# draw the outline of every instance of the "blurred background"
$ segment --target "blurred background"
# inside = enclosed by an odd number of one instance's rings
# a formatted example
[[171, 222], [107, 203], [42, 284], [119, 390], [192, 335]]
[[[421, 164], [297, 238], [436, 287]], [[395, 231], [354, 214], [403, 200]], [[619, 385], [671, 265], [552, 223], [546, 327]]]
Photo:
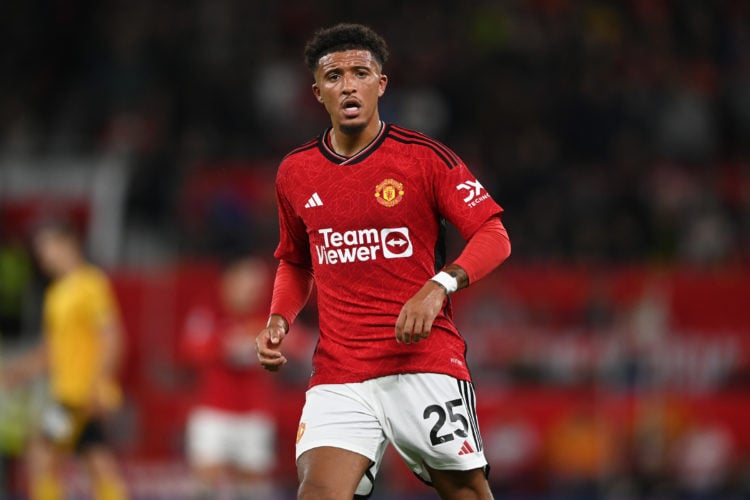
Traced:
[[[180, 336], [193, 305], [213, 301], [222, 260], [240, 251], [271, 261], [277, 237], [273, 180], [278, 162], [290, 149], [320, 134], [329, 119], [310, 94], [312, 80], [302, 61], [303, 44], [316, 28], [347, 20], [369, 24], [385, 37], [391, 48], [388, 91], [381, 102], [382, 119], [435, 136], [456, 151], [503, 207], [514, 254], [499, 271], [457, 296], [457, 322], [467, 340], [479, 399], [479, 417], [497, 498], [646, 499], [737, 499], [750, 497], [750, 18], [750, 3], [739, 0], [646, 0], [604, 1], [540, 0], [440, 2], [382, 0], [377, 2], [197, 0], [186, 1], [34, 0], [0, 3], [0, 348], [8, 354], [38, 339], [43, 281], [28, 248], [31, 224], [48, 214], [65, 215], [85, 233], [87, 253], [112, 276], [127, 332], [128, 353], [123, 375], [128, 403], [113, 427], [122, 464], [135, 498], [185, 498], [190, 479], [185, 460], [185, 417], [193, 402], [195, 381], [180, 354]], [[315, 337], [315, 308], [303, 313], [294, 365], [278, 378], [273, 410], [279, 431], [273, 482], [282, 496], [295, 490], [293, 444]], [[22, 482], [18, 454], [27, 430], [30, 393], [0, 396], [0, 436], [5, 494], [10, 498]], [[391, 453], [377, 483], [376, 498], [433, 498]], [[72, 468], [69, 487], [75, 495], [81, 474]], [[463, 243], [453, 236], [453, 256]]]

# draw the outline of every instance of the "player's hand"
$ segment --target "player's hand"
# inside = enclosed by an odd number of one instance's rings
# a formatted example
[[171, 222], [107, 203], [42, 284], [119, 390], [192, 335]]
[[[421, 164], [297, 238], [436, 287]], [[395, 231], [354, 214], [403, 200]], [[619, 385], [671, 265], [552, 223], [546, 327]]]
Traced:
[[429, 279], [415, 295], [406, 302], [402, 308], [396, 323], [395, 332], [397, 342], [406, 344], [415, 343], [428, 337], [435, 319], [441, 310], [447, 295], [445, 289], [439, 284]]
[[259, 334], [256, 338], [256, 342], [257, 356], [260, 363], [264, 368], [270, 371], [278, 371], [287, 361], [286, 357], [282, 354], [280, 348], [288, 327], [286, 321], [280, 316], [276, 315], [272, 315], [266, 327]]

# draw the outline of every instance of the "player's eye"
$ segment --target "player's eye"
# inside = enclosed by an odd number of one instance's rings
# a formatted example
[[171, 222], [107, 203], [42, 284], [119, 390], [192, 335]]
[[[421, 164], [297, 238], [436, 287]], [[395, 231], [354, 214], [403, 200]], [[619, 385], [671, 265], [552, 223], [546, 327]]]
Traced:
[[335, 81], [339, 79], [340, 77], [341, 76], [337, 73], [330, 73], [327, 77], [328, 80], [331, 81]]

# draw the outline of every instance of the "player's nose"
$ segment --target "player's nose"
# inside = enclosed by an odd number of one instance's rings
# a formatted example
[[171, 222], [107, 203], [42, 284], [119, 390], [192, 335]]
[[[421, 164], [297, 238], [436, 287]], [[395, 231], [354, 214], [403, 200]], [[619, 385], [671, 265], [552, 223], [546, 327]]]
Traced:
[[342, 88], [343, 92], [347, 93], [351, 93], [356, 91], [356, 79], [354, 75], [347, 72], [343, 76], [343, 84]]

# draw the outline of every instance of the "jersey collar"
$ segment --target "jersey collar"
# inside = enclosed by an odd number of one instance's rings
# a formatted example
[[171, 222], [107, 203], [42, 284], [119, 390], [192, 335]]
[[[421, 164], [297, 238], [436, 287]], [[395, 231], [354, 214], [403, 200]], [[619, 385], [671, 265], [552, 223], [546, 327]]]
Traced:
[[367, 145], [355, 154], [349, 157], [340, 155], [334, 151], [331, 141], [331, 134], [332, 128], [328, 128], [319, 138], [319, 148], [324, 156], [333, 162], [342, 166], [355, 164], [361, 162], [373, 152], [382, 142], [386, 135], [386, 131], [390, 126], [381, 121], [378, 133]]

